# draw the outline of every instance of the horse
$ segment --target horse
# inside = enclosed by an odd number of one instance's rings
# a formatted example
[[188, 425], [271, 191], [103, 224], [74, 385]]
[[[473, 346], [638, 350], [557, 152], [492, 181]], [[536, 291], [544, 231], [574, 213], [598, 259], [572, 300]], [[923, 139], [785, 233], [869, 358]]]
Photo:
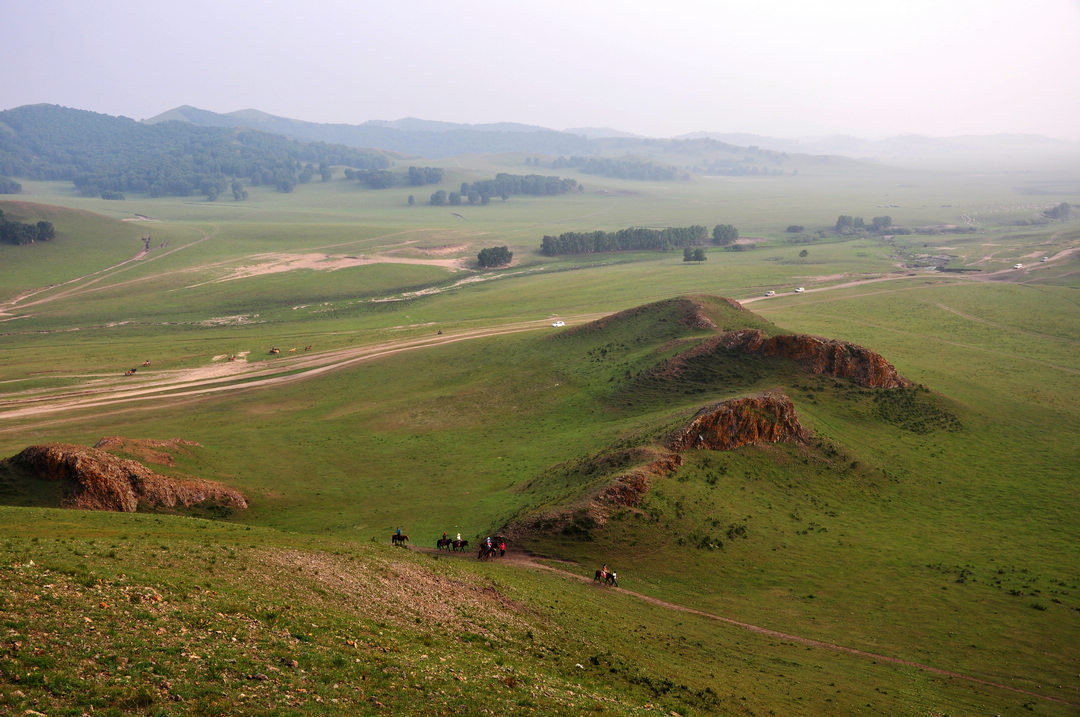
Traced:
[[595, 570], [594, 582], [603, 582], [608, 585], [612, 585], [618, 588], [617, 575], [615, 571], [608, 571], [605, 576], [601, 570]]
[[441, 538], [437, 540], [436, 546], [438, 550], [450, 550], [454, 543], [453, 539], [447, 538]]
[[401, 544], [403, 547], [409, 539], [408, 535], [404, 534], [400, 534], [394, 533], [391, 539], [392, 545], [396, 545]]
[[455, 552], [459, 551], [463, 553], [468, 546], [470, 542], [466, 539], [462, 540], [455, 540], [451, 542], [451, 550]]
[[490, 546], [485, 543], [479, 547], [478, 558], [480, 560], [486, 560], [491, 557], [497, 555], [497, 548], [493, 545]]

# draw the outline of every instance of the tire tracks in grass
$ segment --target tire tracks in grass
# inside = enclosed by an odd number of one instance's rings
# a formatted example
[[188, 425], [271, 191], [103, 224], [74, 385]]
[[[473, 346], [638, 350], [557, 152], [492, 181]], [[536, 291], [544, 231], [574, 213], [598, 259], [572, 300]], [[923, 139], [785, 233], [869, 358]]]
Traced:
[[[548, 326], [551, 320], [545, 318], [504, 324], [484, 328], [404, 339], [364, 346], [339, 349], [275, 361], [272, 366], [265, 361], [232, 364], [236, 369], [222, 375], [219, 363], [205, 368], [172, 372], [168, 375], [157, 375], [147, 382], [132, 387], [130, 377], [117, 377], [118, 381], [108, 385], [93, 387], [85, 385], [68, 388], [56, 393], [0, 395], [0, 420], [20, 420], [24, 423], [0, 428], [0, 434], [25, 429], [27, 420], [46, 415], [137, 402], [174, 401], [178, 398], [215, 393], [256, 389], [296, 382], [365, 362], [380, 359], [400, 353], [481, 338], [538, 330]], [[567, 326], [593, 320], [608, 314], [604, 312], [567, 317]]]
[[[63, 298], [68, 298], [99, 290], [99, 288], [112, 289], [130, 282], [122, 282], [118, 284], [110, 284], [106, 287], [91, 287], [104, 279], [112, 277], [131, 268], [136, 262], [141, 263], [154, 261], [205, 242], [218, 234], [221, 228], [214, 224], [209, 232], [203, 232], [201, 237], [188, 243], [161, 253], [152, 253], [142, 249], [131, 258], [118, 263], [63, 282], [57, 286], [62, 287], [74, 284], [78, 285], [48, 295], [33, 301], [22, 303], [27, 299], [58, 287], [50, 286], [26, 292], [0, 304], [0, 314], [12, 311], [51, 302]], [[143, 281], [157, 277], [148, 277], [143, 279], [137, 279], [131, 281]]]
[[[667, 610], [693, 615], [741, 629], [756, 634], [809, 647], [848, 655], [873, 662], [912, 668], [941, 676], [1039, 699], [1070, 707], [1080, 708], [1080, 703], [987, 679], [910, 660], [775, 630], [657, 598], [625, 588], [604, 586], [600, 589], [610, 589], [633, 598]], [[533, 555], [519, 550], [510, 550], [505, 557], [495, 560], [503, 560], [519, 567], [535, 568], [586, 583], [592, 582], [593, 578], [539, 562]], [[415, 546], [410, 549], [431, 554], [443, 554], [443, 551]]]

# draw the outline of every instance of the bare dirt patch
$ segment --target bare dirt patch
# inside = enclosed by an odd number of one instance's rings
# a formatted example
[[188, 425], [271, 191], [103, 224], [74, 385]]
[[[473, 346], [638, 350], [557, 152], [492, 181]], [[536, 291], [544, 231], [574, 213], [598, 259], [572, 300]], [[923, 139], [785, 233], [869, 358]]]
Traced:
[[411, 562], [373, 556], [361, 562], [322, 553], [303, 552], [298, 550], [271, 550], [255, 558], [267, 567], [266, 574], [277, 573], [282, 580], [293, 580], [299, 572], [325, 589], [331, 590], [380, 619], [414, 627], [418, 622], [440, 627], [453, 635], [468, 632], [488, 635], [494, 630], [526, 630], [530, 624], [525, 618], [530, 612], [525, 606], [509, 598], [490, 586], [482, 586], [449, 577], [436, 570]]
[[439, 266], [453, 271], [462, 268], [463, 259], [429, 259], [413, 257], [394, 256], [390, 254], [354, 255], [334, 255], [323, 253], [294, 254], [288, 253], [257, 254], [250, 258], [252, 263], [234, 268], [226, 275], [217, 279], [192, 285], [188, 288], [246, 278], [302, 270], [329, 271], [381, 263], [394, 263]]
[[202, 447], [198, 442], [178, 438], [164, 439], [143, 439], [127, 438], [120, 436], [108, 436], [99, 440], [93, 447], [113, 453], [123, 453], [134, 456], [141, 461], [169, 466], [175, 465], [174, 453], [190, 453], [189, 447]]
[[445, 256], [460, 253], [469, 249], [469, 244], [457, 244], [455, 245], [447, 245], [436, 247], [418, 248], [419, 251], [425, 254], [436, 256]]

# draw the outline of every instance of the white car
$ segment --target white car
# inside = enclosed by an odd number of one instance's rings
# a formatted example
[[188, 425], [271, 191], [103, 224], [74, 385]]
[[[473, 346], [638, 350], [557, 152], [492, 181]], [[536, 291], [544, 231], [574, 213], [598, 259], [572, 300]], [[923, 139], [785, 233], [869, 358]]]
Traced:
[[1041, 260], [1039, 261], [1044, 263], [1048, 261], [1048, 257], [1045, 256], [1040, 259]]
[[799, 287], [795, 289], [795, 293], [801, 293], [805, 292], [805, 288], [803, 287]]
[[1014, 264], [1013, 269], [1021, 269], [1023, 268], [1023, 264], [1021, 263], [1016, 263], [1018, 264]]
[[768, 297], [774, 296], [776, 292], [774, 290], [770, 290], [765, 292], [765, 296]]
[[552, 323], [552, 327], [565, 327], [565, 322], [561, 320], [559, 320]]

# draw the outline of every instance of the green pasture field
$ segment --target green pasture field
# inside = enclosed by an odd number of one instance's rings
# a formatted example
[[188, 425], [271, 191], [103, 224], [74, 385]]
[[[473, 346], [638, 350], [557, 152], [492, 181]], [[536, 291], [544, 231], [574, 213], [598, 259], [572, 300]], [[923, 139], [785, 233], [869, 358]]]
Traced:
[[[332, 712], [337, 704], [452, 710], [648, 713], [1070, 714], [1080, 705], [1080, 540], [1077, 433], [1080, 429], [1079, 328], [1076, 221], [1019, 226], [1060, 201], [1076, 202], [1076, 181], [1058, 176], [953, 176], [861, 169], [860, 176], [805, 167], [795, 176], [638, 183], [571, 174], [587, 187], [581, 195], [437, 208], [422, 204], [437, 187], [370, 191], [342, 181], [301, 185], [289, 196], [254, 187], [247, 202], [133, 198], [112, 202], [81, 198], [59, 184], [24, 182], [27, 204], [0, 202], [7, 218], [54, 221], [55, 242], [0, 249], [0, 303], [43, 288], [0, 314], [0, 457], [51, 440], [91, 445], [103, 436], [182, 438], [201, 444], [177, 454], [173, 473], [223, 481], [248, 495], [252, 508], [212, 522], [187, 517], [83, 514], [29, 507], [0, 508], [5, 639], [27, 645], [0, 652], [1, 704], [13, 709], [210, 713], [252, 698], [251, 711]], [[708, 402], [775, 387], [785, 390], [814, 439], [807, 445], [689, 454], [678, 473], [656, 481], [640, 509], [615, 511], [607, 524], [533, 537], [523, 546], [582, 576], [607, 561], [627, 590], [783, 633], [958, 673], [960, 678], [764, 635], [531, 568], [417, 556], [381, 545], [397, 526], [427, 546], [444, 530], [476, 540], [533, 509], [573, 503], [604, 478], [583, 468], [617, 447], [646, 444]], [[880, 353], [919, 386], [898, 398], [762, 363], [721, 366], [700, 386], [643, 382], [632, 377], [704, 332], [629, 322], [585, 336], [551, 326], [690, 294], [733, 297], [780, 329], [852, 341]], [[314, 354], [525, 322], [542, 328], [406, 351], [287, 383], [235, 392], [196, 393], [11, 419], [3, 411], [22, 395], [96, 385], [149, 358], [148, 377], [212, 366], [216, 357], [249, 351], [248, 362], [288, 372], [292, 356], [267, 356], [268, 349], [312, 346]], [[682, 263], [681, 252], [544, 257], [536, 251], [545, 232], [733, 222], [752, 241], [744, 252], [711, 248], [703, 264]], [[471, 602], [457, 612], [472, 627], [419, 612], [411, 623], [348, 598], [347, 585], [374, 591], [380, 573], [394, 571], [500, 593], [498, 619], [482, 619]], [[839, 215], [884, 216], [903, 226], [976, 224], [978, 233], [818, 239], [796, 244], [786, 226], [828, 229]], [[306, 268], [229, 279], [272, 254], [471, 259], [465, 266], [377, 262], [327, 271]], [[531, 173], [512, 158], [458, 158], [442, 188], [503, 172]], [[80, 674], [75, 656], [57, 648], [78, 634], [104, 656], [107, 669]], [[515, 252], [514, 266], [482, 272], [474, 264], [479, 248], [504, 244]], [[8, 504], [48, 504], [9, 471], [0, 480]], [[57, 608], [47, 628], [29, 619], [36, 594]], [[921, 269], [922, 257], [943, 254], [964, 275]], [[135, 589], [166, 594], [168, 610], [130, 596]], [[119, 658], [148, 648], [159, 652], [156, 666]], [[153, 250], [133, 261], [147, 230]], [[306, 675], [282, 667], [282, 660], [299, 659]], [[120, 598], [136, 623], [109, 608]], [[265, 591], [287, 575], [290, 591]], [[78, 632], [86, 616], [101, 633]], [[159, 221], [124, 222], [138, 212]]]

